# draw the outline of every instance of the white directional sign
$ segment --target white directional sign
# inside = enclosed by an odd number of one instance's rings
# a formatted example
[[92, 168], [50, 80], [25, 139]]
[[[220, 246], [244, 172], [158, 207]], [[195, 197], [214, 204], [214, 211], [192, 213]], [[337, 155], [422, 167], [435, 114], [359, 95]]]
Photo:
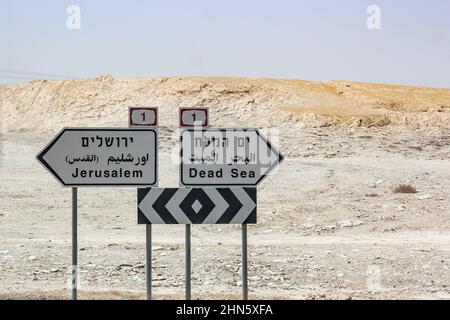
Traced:
[[181, 132], [181, 149], [180, 182], [186, 186], [257, 186], [284, 158], [257, 129], [206, 129], [200, 130], [188, 129]]
[[118, 129], [96, 128], [66, 128], [61, 131], [36, 158], [65, 186], [153, 186], [157, 181], [157, 131], [153, 129]]
[[252, 224], [256, 224], [256, 188], [242, 188], [238, 187], [230, 188], [144, 188], [138, 189], [138, 223], [143, 224]]

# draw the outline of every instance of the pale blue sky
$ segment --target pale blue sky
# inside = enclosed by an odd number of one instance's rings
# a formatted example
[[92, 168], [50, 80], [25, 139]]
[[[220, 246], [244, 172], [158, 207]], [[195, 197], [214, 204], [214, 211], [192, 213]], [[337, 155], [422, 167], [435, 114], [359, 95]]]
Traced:
[[[445, 87], [450, 87], [450, 0], [371, 0], [320, 0], [312, 1], [290, 0], [239, 0], [168, 0], [162, 1], [120, 0], [1, 0], [0, 5], [0, 70], [20, 70], [85, 77], [107, 74], [124, 77], [169, 76], [239, 76], [289, 78], [315, 80], [344, 79], [348, 80]], [[382, 30], [371, 31], [366, 28], [366, 9], [371, 4], [379, 5], [382, 11]], [[75, 3], [81, 7], [81, 30], [73, 31], [66, 29], [66, 7]], [[0, 82], [16, 82], [21, 80], [7, 78], [5, 73], [0, 73]]]

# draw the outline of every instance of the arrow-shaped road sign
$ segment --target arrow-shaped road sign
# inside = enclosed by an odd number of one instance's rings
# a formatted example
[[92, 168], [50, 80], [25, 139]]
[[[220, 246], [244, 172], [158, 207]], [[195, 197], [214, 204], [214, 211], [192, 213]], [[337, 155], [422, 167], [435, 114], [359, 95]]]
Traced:
[[181, 151], [180, 180], [183, 185], [188, 186], [255, 186], [262, 182], [265, 178], [284, 158], [257, 129], [189, 129], [181, 131]]
[[65, 128], [38, 154], [37, 159], [65, 186], [153, 186], [157, 180], [157, 131], [153, 129], [117, 129], [95, 128]]
[[236, 187], [234, 188], [148, 188], [138, 189], [138, 223], [141, 224], [251, 224], [256, 224], [256, 188], [242, 188]]

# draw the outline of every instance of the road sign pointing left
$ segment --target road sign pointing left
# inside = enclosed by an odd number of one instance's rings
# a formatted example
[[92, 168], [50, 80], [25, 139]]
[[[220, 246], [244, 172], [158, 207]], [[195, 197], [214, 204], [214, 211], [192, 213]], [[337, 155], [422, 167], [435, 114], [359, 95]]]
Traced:
[[46, 148], [38, 154], [37, 159], [65, 186], [153, 186], [157, 181], [157, 131], [153, 129], [117, 129], [95, 128], [66, 128], [61, 131], [49, 144]]

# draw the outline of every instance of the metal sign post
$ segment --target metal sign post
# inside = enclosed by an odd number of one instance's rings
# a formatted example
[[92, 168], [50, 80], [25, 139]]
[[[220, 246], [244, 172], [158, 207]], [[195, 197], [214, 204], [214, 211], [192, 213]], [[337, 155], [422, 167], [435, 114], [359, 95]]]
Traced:
[[78, 274], [78, 270], [77, 247], [78, 249], [77, 240], [77, 189], [75, 186], [72, 190], [72, 280], [72, 300], [77, 300], [77, 296]]
[[[179, 128], [200, 128], [209, 126], [209, 108], [185, 108], [183, 107], [179, 109]], [[191, 225], [186, 223], [185, 228], [185, 292], [185, 296], [186, 300], [191, 300]], [[181, 179], [180, 181], [180, 186], [182, 186]]]
[[191, 300], [191, 225], [186, 223], [185, 228], [185, 244], [186, 248], [185, 255], [185, 283], [186, 287], [185, 298], [187, 300]]
[[152, 226], [153, 225], [150, 224], [146, 225], [146, 284], [147, 300], [151, 300], [152, 298]]
[[[129, 127], [150, 127], [157, 128], [158, 122], [158, 107], [130, 107], [128, 119], [129, 119]], [[146, 294], [147, 300], [152, 300], [152, 224], [147, 224], [146, 227]], [[158, 186], [157, 181], [154, 186]], [[155, 175], [158, 175], [157, 171]]]
[[247, 224], [242, 224], [242, 284], [243, 296], [243, 300], [248, 300], [248, 264], [247, 243]]

